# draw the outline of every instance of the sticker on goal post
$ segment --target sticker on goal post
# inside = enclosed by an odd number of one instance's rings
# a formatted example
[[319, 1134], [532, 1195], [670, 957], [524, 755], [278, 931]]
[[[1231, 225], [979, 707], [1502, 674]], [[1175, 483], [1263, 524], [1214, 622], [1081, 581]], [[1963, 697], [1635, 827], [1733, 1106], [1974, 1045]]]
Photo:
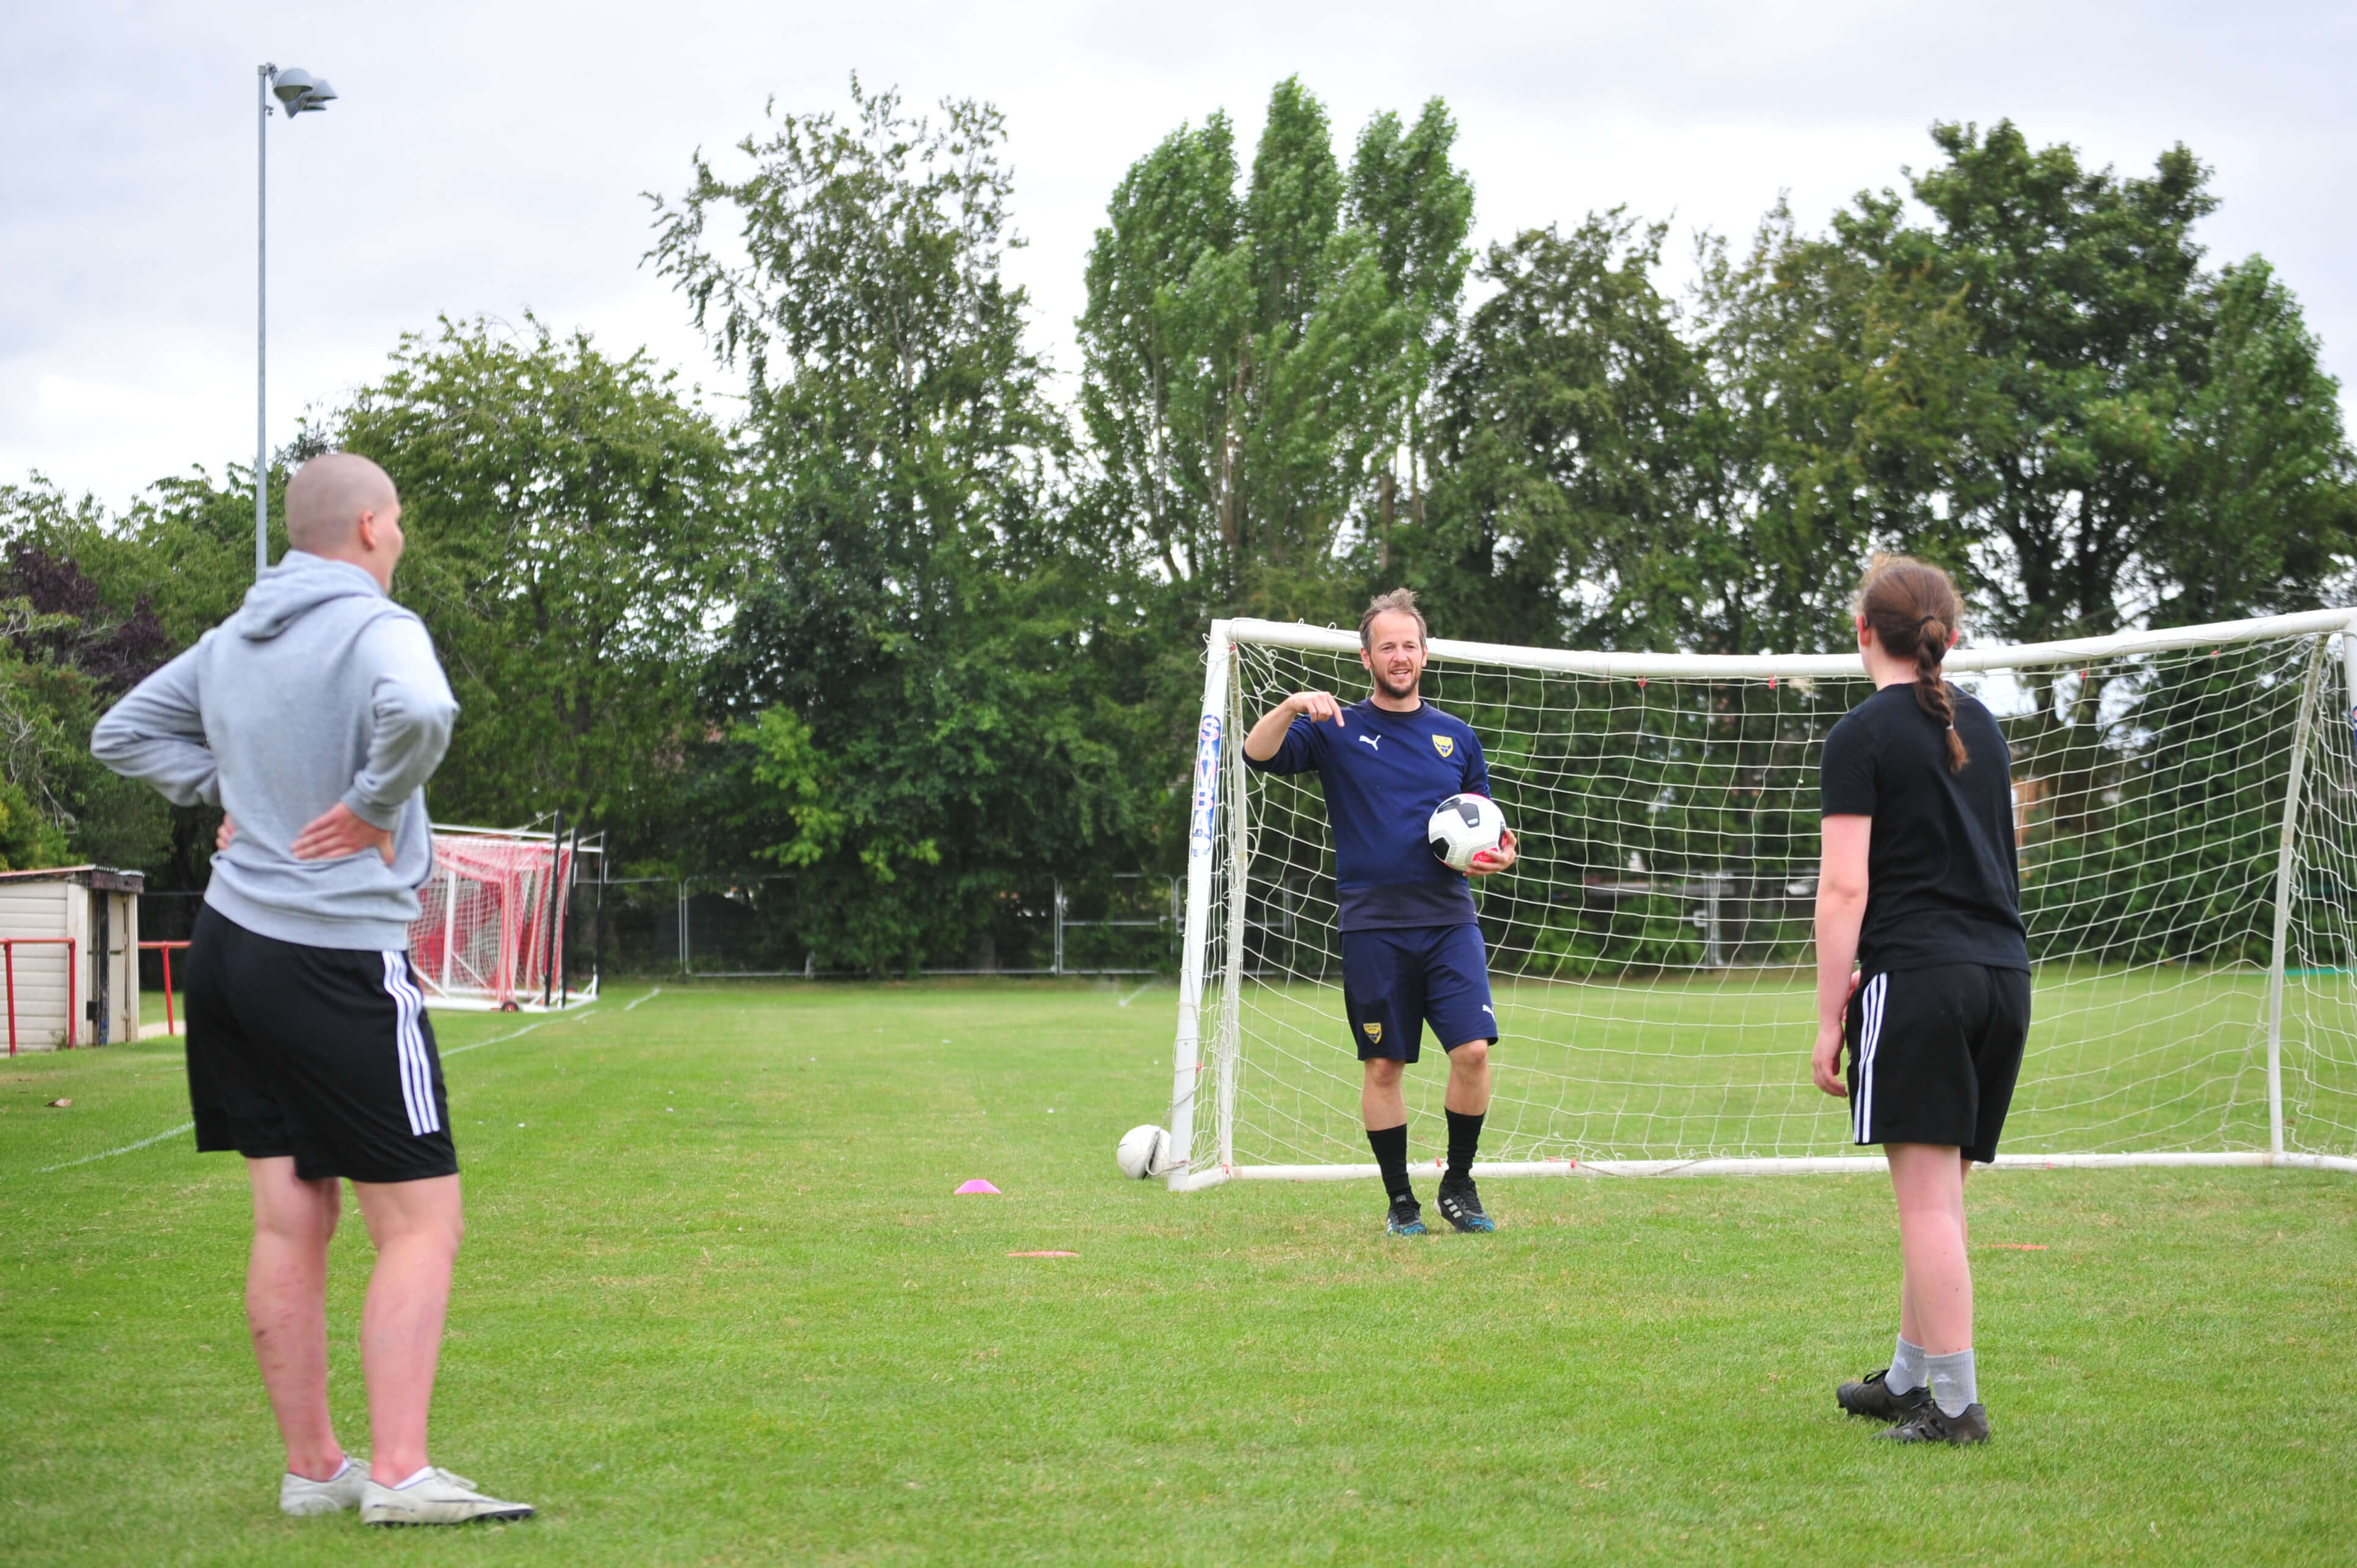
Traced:
[[1221, 716], [1208, 713], [1202, 716], [1199, 729], [1199, 743], [1194, 772], [1189, 842], [1190, 859], [1207, 856], [1212, 852], [1218, 776], [1218, 763], [1223, 726]]

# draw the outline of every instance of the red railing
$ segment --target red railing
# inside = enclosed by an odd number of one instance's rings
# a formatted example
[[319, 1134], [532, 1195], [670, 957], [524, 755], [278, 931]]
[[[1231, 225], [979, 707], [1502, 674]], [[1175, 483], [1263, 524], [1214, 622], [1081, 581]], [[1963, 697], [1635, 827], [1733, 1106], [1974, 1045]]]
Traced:
[[0, 968], [5, 966], [9, 1057], [18, 1055], [17, 1026], [14, 976], [14, 948], [22, 945], [62, 945], [67, 948], [67, 1002], [63, 1048], [71, 1048], [75, 1041], [78, 995], [76, 983], [78, 944], [74, 939], [63, 937], [0, 938]]
[[190, 943], [186, 940], [141, 942], [137, 945], [141, 951], [154, 950], [160, 952], [167, 1037], [176, 1033], [174, 1014], [171, 956], [172, 950], [187, 949]]

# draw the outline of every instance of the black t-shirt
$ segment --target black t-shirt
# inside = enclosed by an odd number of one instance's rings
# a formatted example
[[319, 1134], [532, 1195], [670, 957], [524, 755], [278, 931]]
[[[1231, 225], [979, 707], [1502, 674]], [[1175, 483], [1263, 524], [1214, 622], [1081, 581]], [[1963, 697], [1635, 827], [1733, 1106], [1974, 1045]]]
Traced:
[[1866, 974], [1964, 962], [2027, 971], [2029, 967], [2019, 901], [2008, 750], [1995, 718], [1975, 698], [1954, 693], [1955, 725], [1970, 758], [1961, 772], [1948, 771], [1943, 725], [1920, 707], [1910, 682], [1883, 687], [1846, 715], [1826, 736], [1822, 761], [1822, 813], [1871, 817], [1867, 900], [1859, 939], [1858, 961]]

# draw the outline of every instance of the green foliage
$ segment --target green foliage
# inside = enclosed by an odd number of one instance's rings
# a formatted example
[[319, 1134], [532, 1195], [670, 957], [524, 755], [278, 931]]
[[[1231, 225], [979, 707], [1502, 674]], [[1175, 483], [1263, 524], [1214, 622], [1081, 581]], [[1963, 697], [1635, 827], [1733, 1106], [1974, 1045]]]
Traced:
[[1471, 188], [1448, 161], [1455, 128], [1437, 100], [1407, 131], [1388, 113], [1369, 123], [1347, 177], [1337, 161], [1324, 109], [1296, 79], [1278, 84], [1242, 198], [1229, 122], [1215, 114], [1198, 131], [1181, 127], [1125, 176], [1088, 261], [1089, 304], [1079, 322], [1084, 361], [1081, 410], [1099, 467], [1098, 510], [1138, 533], [1170, 584], [1172, 621], [1198, 626], [1205, 614], [1241, 611], [1286, 618], [1355, 618], [1346, 554], [1368, 532], [1386, 540], [1398, 495], [1394, 452], [1416, 432], [1434, 359], [1461, 295]]
[[1742, 542], [1713, 525], [1712, 401], [1700, 355], [1680, 336], [1676, 308], [1653, 284], [1665, 228], [1640, 226], [1618, 212], [1590, 219], [1570, 236], [1537, 230], [1490, 249], [1480, 275], [1494, 291], [1472, 313], [1446, 367], [1440, 395], [1440, 461], [1428, 526], [1403, 543], [1411, 579], [1432, 593], [1432, 612], [1449, 634], [1522, 643], [1648, 647], [1689, 642], [1714, 599], [1708, 581], [1742, 571]]
[[[734, 727], [708, 754], [706, 857], [788, 867], [791, 922], [815, 962], [886, 971], [944, 954], [986, 964], [1019, 888], [1136, 865], [1167, 816], [1150, 738], [1163, 726], [1139, 699], [1135, 584], [1124, 575], [1125, 542], [1071, 506], [1062, 478], [1070, 441], [1043, 389], [1044, 367], [1021, 343], [1025, 295], [1001, 280], [1011, 182], [997, 159], [1003, 122], [987, 105], [949, 102], [939, 124], [907, 117], [892, 93], [865, 94], [854, 82], [854, 121], [788, 114], [768, 138], [741, 144], [754, 171], [729, 182], [699, 159], [694, 185], [677, 207], [659, 203], [658, 265], [678, 280], [718, 350], [747, 364], [753, 392], [744, 435], [759, 542], [734, 623], [705, 679], [707, 703]], [[706, 223], [732, 218], [749, 261], [726, 263], [705, 246]]]
[[431, 793], [443, 820], [512, 824], [558, 809], [618, 832], [637, 851], [663, 837], [688, 746], [700, 736], [696, 683], [735, 580], [739, 478], [723, 432], [640, 352], [619, 359], [601, 353], [583, 333], [561, 338], [530, 317], [521, 333], [445, 320], [436, 335], [405, 337], [383, 379], [361, 390], [330, 425], [337, 444], [378, 460], [400, 488], [407, 545], [394, 589], [428, 624], [464, 715]]

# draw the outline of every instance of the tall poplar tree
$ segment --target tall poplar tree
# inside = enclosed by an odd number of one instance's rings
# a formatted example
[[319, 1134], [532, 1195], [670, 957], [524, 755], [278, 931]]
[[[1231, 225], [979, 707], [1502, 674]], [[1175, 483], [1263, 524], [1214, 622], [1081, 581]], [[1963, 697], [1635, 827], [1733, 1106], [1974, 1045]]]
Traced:
[[1131, 168], [1114, 193], [1089, 260], [1089, 304], [1078, 325], [1085, 360], [1081, 408], [1098, 464], [1098, 504], [1105, 516], [1137, 532], [1171, 585], [1181, 626], [1229, 609], [1327, 619], [1347, 607], [1345, 554], [1388, 515], [1399, 484], [1394, 464], [1427, 392], [1434, 351], [1455, 316], [1462, 287], [1471, 191], [1448, 159], [1455, 129], [1437, 100], [1406, 130], [1390, 114], [1370, 123], [1347, 175], [1336, 156], [1326, 111], [1296, 79], [1274, 90], [1266, 124], [1241, 193], [1232, 132], [1222, 115], [1175, 133]]

